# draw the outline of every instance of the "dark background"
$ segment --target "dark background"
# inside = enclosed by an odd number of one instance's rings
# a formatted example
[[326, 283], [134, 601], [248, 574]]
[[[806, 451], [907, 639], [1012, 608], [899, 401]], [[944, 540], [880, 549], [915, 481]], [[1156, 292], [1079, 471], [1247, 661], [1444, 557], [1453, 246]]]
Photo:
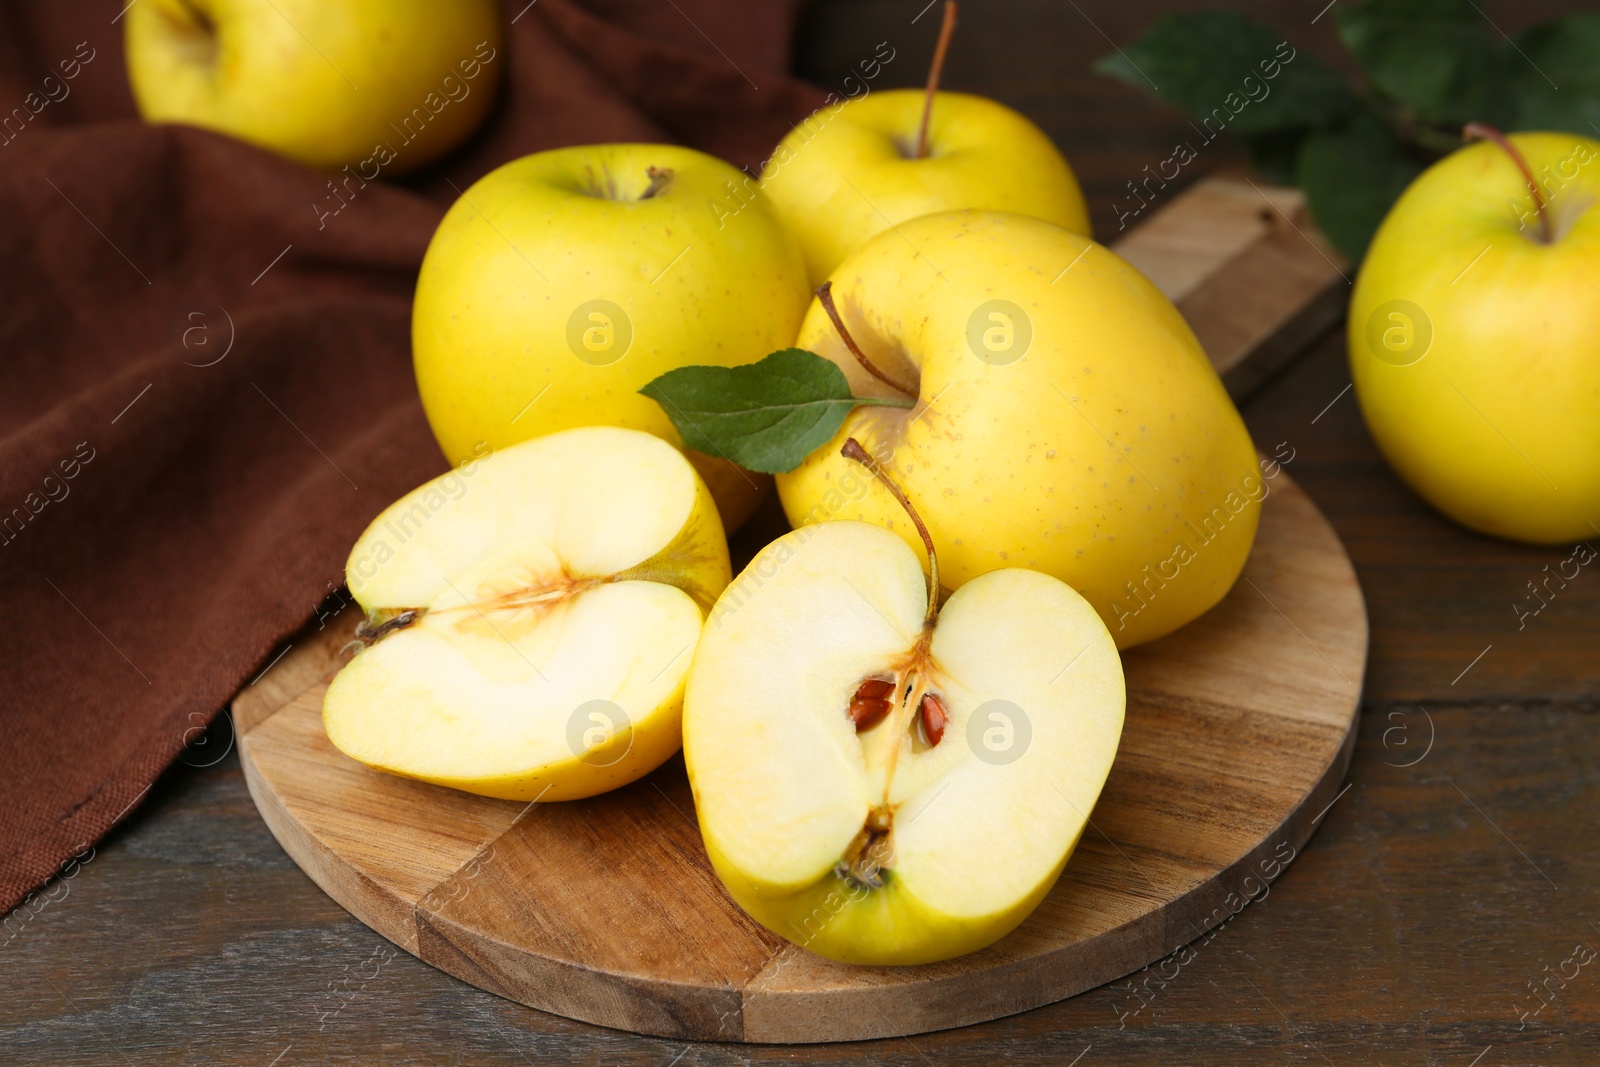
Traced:
[[[249, 801], [235, 753], [207, 767], [177, 765], [71, 878], [0, 930], [0, 1060], [7, 1064], [598, 1063], [1600, 1064], [1600, 959], [1566, 983], [1535, 1018], [1531, 986], [1559, 970], [1580, 943], [1600, 948], [1600, 575], [1592, 566], [1521, 630], [1512, 604], [1571, 548], [1522, 548], [1465, 533], [1428, 510], [1383, 466], [1358, 418], [1340, 332], [1329, 337], [1242, 407], [1259, 447], [1294, 449], [1289, 471], [1311, 494], [1341, 533], [1365, 588], [1372, 623], [1372, 648], [1358, 750], [1347, 790], [1269, 897], [1226, 926], [1148, 1007], [1114, 984], [1053, 1006], [967, 1029], [849, 1046], [691, 1046], [575, 1024], [475, 990], [395, 950], [333, 903], [279, 849]], [[946, 72], [946, 87], [989, 94], [1038, 120], [1070, 157], [1104, 242], [1117, 236], [1110, 204], [1125, 182], [1167, 154], [1188, 126], [1179, 113], [1088, 71], [1112, 45], [1135, 39], [1161, 11], [1194, 6], [1148, 0], [967, 0]], [[804, 19], [797, 70], [827, 90], [887, 40], [898, 53], [874, 87], [921, 85], [938, 25], [938, 7], [916, 20], [926, 0], [817, 2]], [[1266, 20], [1296, 46], [1344, 66], [1323, 0], [1222, 4]], [[1574, 5], [1480, 0], [1485, 15], [1507, 34]], [[1180, 181], [1239, 164], [1239, 146], [1219, 141], [1185, 169]], [[207, 764], [232, 744], [225, 720], [186, 760]]]

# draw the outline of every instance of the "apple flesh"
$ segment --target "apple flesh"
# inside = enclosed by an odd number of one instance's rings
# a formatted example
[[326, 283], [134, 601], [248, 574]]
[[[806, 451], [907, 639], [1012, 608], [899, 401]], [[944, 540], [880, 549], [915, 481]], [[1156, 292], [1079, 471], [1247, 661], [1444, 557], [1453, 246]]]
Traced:
[[[721, 597], [699, 645], [688, 684], [684, 720], [685, 756], [707, 852], [725, 889], [746, 912], [771, 931], [827, 958], [858, 964], [915, 964], [950, 958], [988, 945], [1015, 928], [1049, 892], [1075, 846], [1116, 755], [1126, 702], [1117, 647], [1092, 607], [1062, 581], [1021, 568], [993, 571], [958, 588], [928, 627], [928, 587], [916, 552], [880, 526], [841, 520], [790, 532], [764, 549]], [[887, 710], [856, 709], [875, 700], [889, 704]]]
[[[921, 542], [893, 496], [838, 453], [844, 439], [854, 436], [893, 473], [932, 532], [946, 584], [953, 589], [989, 571], [1018, 566], [1040, 570], [1070, 584], [1098, 610], [1121, 649], [1155, 639], [1201, 615], [1227, 594], [1249, 555], [1266, 490], [1248, 432], [1189, 327], [1168, 300], [1128, 263], [1086, 238], [1040, 220], [995, 212], [953, 212], [916, 219], [874, 239], [834, 271], [832, 294], [847, 329], [874, 364], [915, 393], [915, 407], [861, 406], [849, 414], [834, 441], [776, 480], [791, 525], [846, 518], [872, 522], [897, 532], [913, 548]], [[850, 354], [819, 300], [807, 315], [796, 343], [838, 363], [858, 396], [895, 396]]]
[[878, 234], [917, 216], [964, 208], [1017, 212], [1050, 221], [1082, 235], [1091, 233], [1087, 207], [1072, 169], [1047, 136], [1026, 117], [990, 99], [961, 93], [937, 92], [932, 110], [925, 157], [913, 158], [927, 94], [918, 90], [888, 90], [821, 110], [801, 122], [780, 144], [762, 172], [761, 185], [784, 223], [800, 242], [813, 287], [827, 278], [844, 258]]
[[683, 687], [706, 611], [730, 578], [726, 541], [705, 484], [679, 452], [650, 434], [615, 428], [584, 428], [540, 438], [476, 459], [406, 495], [378, 516], [352, 549], [346, 575], [351, 593], [367, 613], [368, 646], [341, 669], [325, 695], [324, 720], [329, 739], [348, 756], [379, 769], [479, 794], [518, 800], [564, 800], [592, 795], [626, 783], [655, 768], [679, 748]]
[[[482, 439], [495, 448], [578, 425], [616, 425], [645, 431], [678, 445], [682, 441], [664, 410], [637, 390], [664, 372], [690, 364], [738, 365], [792, 344], [810, 294], [798, 250], [759, 196], [736, 214], [708, 210], [743, 173], [693, 149], [664, 145], [592, 145], [533, 154], [505, 165], [470, 187], [443, 220], [429, 247], [418, 280], [413, 319], [414, 366], [426, 415], [447, 456], [457, 463]], [[771, 480], [738, 469], [723, 458], [691, 453], [732, 530], [754, 509]]]
[[1350, 364], [1357, 396], [1372, 436], [1395, 471], [1434, 507], [1461, 524], [1483, 533], [1533, 543], [1568, 543], [1594, 536], [1600, 519], [1600, 372], [1600, 210], [1600, 141], [1562, 132], [1511, 135], [1543, 190], [1553, 240], [1545, 243], [1526, 179], [1506, 151], [1487, 140], [1461, 148], [1420, 175], [1394, 205], [1371, 244], [1352, 293], [1348, 335]]
[[217, 130], [319, 168], [364, 167], [363, 181], [374, 178], [373, 166], [391, 177], [431, 162], [472, 134], [493, 104], [502, 57], [500, 6], [491, 0], [461, 0], [448, 4], [417, 0], [142, 0], [127, 9], [125, 37], [130, 82], [141, 114], [147, 121], [184, 123]]

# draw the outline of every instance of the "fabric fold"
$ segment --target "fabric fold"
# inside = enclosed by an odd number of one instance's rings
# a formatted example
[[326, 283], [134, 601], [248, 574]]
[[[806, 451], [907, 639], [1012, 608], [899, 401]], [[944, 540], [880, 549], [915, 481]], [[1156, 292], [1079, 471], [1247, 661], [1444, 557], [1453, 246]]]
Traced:
[[[577, 143], [674, 140], [752, 167], [822, 95], [783, 73], [799, 0], [748, 7], [730, 0], [681, 0], [669, 6], [625, 0], [510, 0], [498, 101], [484, 128], [447, 159], [400, 183], [318, 172], [209, 131], [140, 124], [127, 89], [119, 16], [124, 0], [11, 0], [0, 5], [0, 464], [0, 911], [7, 910], [136, 807], [158, 775], [341, 585], [344, 556], [367, 522], [395, 498], [446, 468], [417, 399], [410, 358], [410, 298], [425, 246], [456, 192], [500, 164], [530, 152]], [[25, 101], [79, 52], [94, 55], [47, 105], [35, 112]]]

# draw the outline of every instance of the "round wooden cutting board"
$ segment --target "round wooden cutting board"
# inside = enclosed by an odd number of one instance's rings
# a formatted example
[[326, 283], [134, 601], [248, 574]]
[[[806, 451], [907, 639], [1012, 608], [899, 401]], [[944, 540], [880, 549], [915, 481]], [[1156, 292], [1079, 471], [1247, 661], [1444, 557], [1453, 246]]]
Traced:
[[1369, 632], [1363, 598], [1350, 562], [1333, 530], [1300, 489], [1282, 474], [1270, 481], [1260, 532], [1243, 576], [1222, 604], [1178, 633], [1124, 654], [1129, 704], [1119, 754], [1084, 837], [1052, 892], [1021, 928], [988, 949], [945, 963], [904, 968], [856, 968], [819, 958], [756, 926], [727, 898], [704, 853], [681, 757], [628, 787], [590, 800], [532, 805], [487, 799], [373, 771], [334, 750], [321, 727], [322, 696], [354, 628], [354, 611], [305, 635], [233, 704], [243, 766], [254, 801], [281, 845], [326, 892], [369, 926], [427, 962], [490, 992], [563, 1016], [652, 1035], [721, 1041], [822, 1042], [913, 1034], [996, 1018], [1071, 996], [1159, 960], [1244, 908], [1302, 847], [1335, 797], [1353, 749]]

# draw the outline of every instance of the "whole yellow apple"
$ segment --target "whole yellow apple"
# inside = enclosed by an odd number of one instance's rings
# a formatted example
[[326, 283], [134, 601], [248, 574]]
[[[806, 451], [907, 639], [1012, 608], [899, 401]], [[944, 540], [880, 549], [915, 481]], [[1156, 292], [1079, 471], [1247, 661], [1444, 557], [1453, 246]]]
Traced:
[[[1011, 213], [966, 211], [924, 216], [874, 239], [834, 270], [832, 290], [845, 326], [871, 362], [915, 399], [914, 407], [858, 406], [832, 441], [778, 480], [780, 498], [793, 525], [853, 517], [890, 528], [912, 545], [921, 543], [893, 497], [878, 484], [865, 485], [838, 449], [848, 436], [862, 441], [903, 487], [932, 532], [949, 589], [988, 572], [1015, 566], [1042, 571], [1071, 585], [1098, 611], [1120, 649], [1159, 637], [1204, 613], [1228, 592], [1249, 554], [1266, 488], [1246, 429], [1189, 327], [1165, 296], [1115, 253], [1057, 225]], [[894, 396], [849, 353], [819, 300], [806, 316], [797, 343], [838, 363], [858, 396]]]
[[1600, 195], [1600, 141], [1566, 133], [1523, 133], [1509, 138], [1531, 168], [1545, 201], [1542, 221], [1523, 173], [1506, 149], [1486, 141], [1462, 147], [1421, 174], [1393, 206], [1368, 251], [1351, 296], [1348, 337], [1352, 378], [1368, 428], [1392, 467], [1427, 501], [1457, 522], [1487, 534], [1536, 543], [1568, 542], [1594, 536], [1600, 525], [1600, 213], [1592, 209]]
[[[574, 426], [615, 425], [646, 431], [681, 446], [681, 439], [662, 407], [637, 390], [667, 370], [690, 364], [746, 364], [792, 342], [810, 295], [800, 254], [762, 198], [732, 216], [719, 217], [707, 207], [741, 171], [702, 153], [671, 145], [585, 145], [535, 154], [500, 167], [467, 190], [447, 214], [426, 252], [417, 287], [413, 324], [415, 368], [426, 415], [447, 456], [458, 462], [481, 440], [495, 447]], [[740, 470], [724, 459], [690, 452], [732, 530], [753, 510], [770, 479]]]
[[492, 104], [502, 65], [500, 9], [494, 0], [141, 0], [126, 11], [126, 56], [134, 97], [146, 121], [184, 123], [217, 130], [322, 169], [350, 167], [363, 181], [404, 172], [430, 162], [472, 134]]
[[782, 141], [763, 169], [760, 185], [800, 243], [813, 285], [821, 284], [847, 255], [890, 227], [922, 215], [963, 208], [1009, 211], [1044, 219], [1083, 235], [1091, 233], [1087, 209], [1072, 169], [1047, 136], [1023, 115], [994, 101], [974, 95], [938, 91], [931, 110], [925, 156], [914, 158], [926, 95], [918, 90], [889, 90], [826, 106], [801, 122]]

